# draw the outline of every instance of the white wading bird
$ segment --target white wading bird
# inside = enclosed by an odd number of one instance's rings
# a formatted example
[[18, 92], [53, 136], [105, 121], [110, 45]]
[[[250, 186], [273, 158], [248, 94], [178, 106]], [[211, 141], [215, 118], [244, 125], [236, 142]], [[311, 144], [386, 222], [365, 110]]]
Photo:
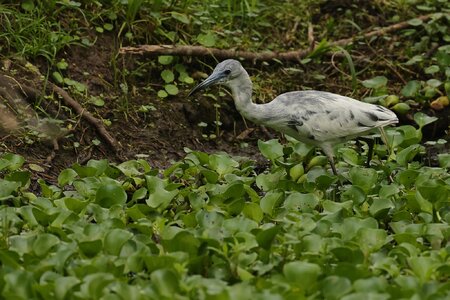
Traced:
[[385, 107], [366, 103], [347, 97], [327, 92], [310, 90], [306, 91], [295, 91], [282, 94], [278, 96], [271, 102], [264, 104], [256, 104], [252, 102], [252, 82], [247, 72], [237, 60], [229, 59], [218, 64], [211, 75], [189, 92], [189, 97], [199, 90], [214, 84], [223, 84], [231, 89], [236, 108], [245, 118], [255, 123], [269, 127], [286, 134], [302, 142], [320, 147], [329, 159], [333, 173], [337, 175], [334, 160], [333, 145], [364, 135], [376, 128], [382, 130], [384, 126], [397, 123], [398, 119], [394, 113]]

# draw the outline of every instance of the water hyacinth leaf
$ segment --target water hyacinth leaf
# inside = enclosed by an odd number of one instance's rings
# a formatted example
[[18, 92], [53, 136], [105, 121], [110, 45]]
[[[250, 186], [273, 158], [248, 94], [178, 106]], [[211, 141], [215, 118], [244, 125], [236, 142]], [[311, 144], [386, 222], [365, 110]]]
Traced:
[[364, 190], [358, 186], [352, 185], [352, 186], [343, 192], [341, 196], [341, 200], [345, 202], [346, 201], [351, 201], [356, 204], [360, 204], [364, 202], [366, 198], [366, 194]]
[[326, 299], [333, 300], [337, 300], [342, 299], [343, 296], [347, 294], [352, 291], [352, 286], [351, 282], [348, 278], [344, 277], [336, 276], [332, 275], [325, 278], [321, 283], [321, 289]]
[[438, 158], [439, 164], [442, 168], [450, 168], [450, 154], [448, 153], [441, 153], [443, 154], [438, 154]]
[[37, 237], [34, 242], [32, 247], [35, 254], [39, 257], [45, 256], [51, 249], [51, 248], [60, 243], [60, 242], [59, 238], [52, 234], [46, 233], [42, 233], [37, 236]]
[[239, 166], [239, 163], [229, 156], [224, 154], [213, 154], [209, 156], [209, 166], [221, 176], [224, 176], [225, 174], [232, 173], [235, 168]]
[[319, 204], [319, 200], [317, 199], [316, 195], [312, 193], [306, 194], [301, 193], [297, 192], [294, 192], [288, 196], [285, 200], [284, 203], [284, 207], [289, 210], [299, 211], [304, 212], [312, 212], [317, 205]]
[[283, 171], [277, 171], [279, 172], [265, 174], [263, 173], [257, 175], [256, 179], [256, 183], [257, 187], [264, 191], [269, 191], [277, 188], [278, 184], [284, 175], [285, 175]]
[[13, 171], [5, 176], [4, 179], [5, 179], [12, 182], [19, 182], [21, 186], [22, 187], [26, 187], [29, 185], [31, 176], [31, 173], [27, 171]]
[[283, 147], [276, 138], [271, 140], [267, 141], [258, 140], [258, 147], [261, 152], [264, 156], [270, 160], [274, 161], [274, 160], [283, 156], [284, 155], [283, 151]]
[[127, 195], [122, 186], [114, 181], [110, 181], [102, 184], [98, 189], [96, 193], [95, 198], [96, 203], [105, 208], [109, 208], [114, 205], [124, 205], [127, 200]]
[[438, 119], [435, 117], [431, 117], [421, 112], [417, 112], [419, 113], [414, 114], [414, 120], [419, 126], [419, 128], [422, 128], [427, 125], [436, 121]]
[[284, 265], [283, 270], [283, 274], [287, 280], [287, 281], [303, 291], [307, 291], [312, 290], [317, 286], [317, 279], [321, 273], [321, 269], [319, 265], [313, 263], [301, 261], [294, 261], [288, 263]]
[[409, 188], [415, 183], [416, 179], [419, 174], [419, 172], [415, 170], [409, 169], [401, 171], [400, 171], [396, 178], [398, 182], [407, 188]]
[[97, 240], [78, 242], [78, 246], [80, 250], [86, 257], [91, 258], [95, 256], [102, 250], [103, 246], [103, 244], [101, 240], [97, 239]]
[[126, 230], [116, 228], [114, 229], [113, 229], [107, 233], [104, 240], [104, 244], [105, 252], [109, 254], [118, 256], [122, 247], [125, 243], [127, 241], [133, 237], [132, 233]]
[[7, 273], [4, 276], [2, 295], [6, 299], [31, 299], [36, 298], [36, 294], [32, 287], [37, 284], [33, 277], [33, 273], [29, 271], [23, 270], [15, 270], [15, 271]]
[[147, 183], [147, 187], [149, 194], [149, 196], [146, 202], [148, 206], [155, 209], [158, 208], [163, 209], [167, 207], [170, 203], [173, 198], [178, 194], [178, 189], [172, 190], [166, 190], [167, 183], [162, 179], [155, 176], [149, 176], [145, 176]]
[[423, 257], [412, 257], [408, 259], [408, 263], [411, 269], [414, 273], [420, 280], [423, 283], [430, 280], [435, 270], [438, 265], [438, 263], [434, 258], [430, 257], [425, 257], [421, 256]]
[[365, 80], [362, 82], [363, 86], [367, 88], [376, 89], [386, 86], [386, 85], [388, 81], [386, 77], [384, 76], [377, 76], [370, 79]]
[[13, 171], [17, 170], [22, 167], [25, 161], [25, 160], [22, 156], [10, 153], [6, 153], [8, 154], [4, 154], [1, 158], [0, 165], [0, 170], [2, 170], [7, 167], [9, 171]]
[[172, 239], [168, 240], [163, 239], [162, 244], [165, 250], [169, 252], [175, 252], [179, 251], [188, 253], [190, 256], [194, 257], [197, 253], [200, 246], [200, 240], [193, 236], [194, 235], [186, 231], [181, 231], [175, 235]]
[[351, 169], [349, 173], [352, 184], [359, 187], [364, 191], [367, 193], [374, 185], [377, 181], [378, 177], [376, 170], [367, 168], [365, 168], [355, 167]]
[[261, 221], [263, 218], [263, 212], [260, 206], [256, 203], [246, 203], [242, 212], [246, 217], [251, 219], [257, 222], [261, 222]]
[[17, 191], [21, 186], [21, 184], [20, 182], [4, 180], [5, 179], [0, 179], [0, 200], [3, 199], [5, 199], [13, 196], [13, 192]]
[[415, 144], [414, 144], [400, 151], [397, 155], [396, 159], [399, 164], [406, 167], [411, 160], [421, 151], [422, 147], [421, 145]]
[[256, 233], [256, 239], [258, 243], [258, 245], [264, 249], [269, 250], [276, 236], [280, 231], [281, 227], [277, 225], [278, 226], [273, 226], [267, 229], [262, 230]]
[[79, 174], [72, 169], [65, 169], [59, 174], [58, 179], [58, 183], [60, 186], [64, 186], [68, 184], [72, 184], [74, 180], [78, 175]]
[[78, 285], [80, 281], [77, 277], [73, 276], [67, 276], [65, 277], [58, 277], [55, 281], [55, 285], [54, 283], [55, 289], [55, 293], [56, 299], [65, 299], [66, 295], [71, 292], [71, 290], [74, 286]]
[[260, 206], [262, 211], [267, 214], [271, 216], [273, 215], [275, 209], [280, 205], [282, 200], [283, 194], [282, 192], [269, 192], [261, 199]]
[[196, 218], [199, 225], [200, 226], [204, 228], [216, 228], [221, 227], [223, 223], [224, 217], [223, 215], [217, 212], [207, 212], [202, 210], [197, 213]]
[[359, 246], [361, 247], [361, 249], [366, 256], [371, 253], [380, 249], [387, 241], [387, 234], [385, 230], [372, 228], [361, 228], [358, 232], [357, 238]]
[[359, 155], [354, 149], [350, 148], [341, 148], [337, 151], [341, 154], [344, 161], [352, 166], [357, 166], [358, 164], [359, 159]]
[[392, 210], [395, 206], [392, 201], [392, 200], [386, 198], [382, 198], [380, 199], [375, 199], [369, 209], [370, 214], [376, 218], [384, 218], [391, 208]]
[[151, 273], [150, 277], [152, 282], [153, 286], [160, 296], [169, 298], [167, 299], [173, 298], [173, 295], [178, 292], [180, 288], [179, 285], [179, 281], [176, 275], [172, 270], [168, 269], [160, 269]]
[[413, 80], [411, 81], [410, 81], [402, 88], [401, 93], [403, 96], [411, 98], [416, 96], [419, 91], [421, 87], [421, 85], [419, 81]]

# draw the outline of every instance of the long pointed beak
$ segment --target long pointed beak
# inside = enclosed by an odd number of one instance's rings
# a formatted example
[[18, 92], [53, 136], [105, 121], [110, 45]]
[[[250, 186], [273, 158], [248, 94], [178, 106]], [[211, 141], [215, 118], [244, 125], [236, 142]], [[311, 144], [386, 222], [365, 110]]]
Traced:
[[202, 82], [195, 87], [189, 92], [188, 96], [190, 96], [197, 92], [198, 91], [214, 84], [220, 81], [223, 77], [223, 75], [221, 74], [214, 73], [212, 74]]

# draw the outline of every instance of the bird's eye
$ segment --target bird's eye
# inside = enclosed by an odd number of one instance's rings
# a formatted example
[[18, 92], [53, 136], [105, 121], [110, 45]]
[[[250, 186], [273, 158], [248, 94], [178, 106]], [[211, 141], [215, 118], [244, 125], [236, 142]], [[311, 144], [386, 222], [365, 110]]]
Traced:
[[229, 75], [231, 72], [232, 71], [228, 69], [224, 71], [224, 74]]

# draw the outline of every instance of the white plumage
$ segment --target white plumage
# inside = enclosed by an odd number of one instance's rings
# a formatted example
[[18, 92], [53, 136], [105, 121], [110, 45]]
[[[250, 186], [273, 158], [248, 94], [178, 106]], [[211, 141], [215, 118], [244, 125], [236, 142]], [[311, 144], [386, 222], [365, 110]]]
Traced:
[[230, 59], [218, 64], [211, 75], [191, 91], [189, 95], [201, 89], [216, 83], [224, 84], [231, 89], [236, 108], [245, 117], [255, 123], [263, 125], [289, 135], [300, 141], [321, 147], [329, 159], [333, 172], [337, 174], [334, 164], [333, 146], [344, 141], [367, 134], [374, 129], [397, 123], [398, 119], [392, 111], [381, 106], [366, 103], [347, 97], [327, 92], [317, 91], [297, 91], [285, 93], [278, 96], [272, 101], [266, 104], [256, 104], [252, 102], [252, 83], [246, 71], [238, 61]]

